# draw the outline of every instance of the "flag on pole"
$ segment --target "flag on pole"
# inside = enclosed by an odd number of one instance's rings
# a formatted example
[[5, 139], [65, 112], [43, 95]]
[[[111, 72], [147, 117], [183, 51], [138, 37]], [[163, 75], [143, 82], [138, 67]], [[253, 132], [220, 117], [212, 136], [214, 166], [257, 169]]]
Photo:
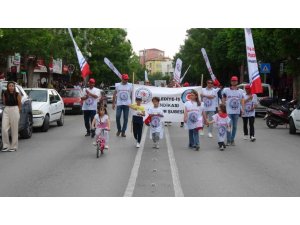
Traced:
[[189, 66], [182, 77], [180, 78], [180, 82], [181, 84], [183, 80], [188, 71], [191, 66], [190, 64]]
[[72, 32], [70, 28], [68, 28], [69, 33], [74, 44], [74, 45], [76, 52], [80, 67], [81, 72], [81, 76], [84, 78], [88, 76], [88, 75], [92, 73], [91, 72], [89, 66], [89, 65], [86, 61], [86, 60], [82, 54], [74, 39]]
[[214, 81], [215, 85], [215, 86], [219, 86], [220, 84], [216, 77], [213, 73], [208, 57], [205, 49], [203, 48], [201, 48], [201, 51], [202, 53], [207, 67], [212, 80]]
[[145, 72], [145, 82], [146, 82], [150, 81], [148, 79], [148, 75], [146, 69]]
[[246, 28], [244, 29], [245, 35], [246, 45], [247, 59], [248, 67], [249, 81], [251, 89], [251, 92], [252, 94], [257, 93], [262, 93], [262, 87], [261, 80], [258, 68], [256, 56], [253, 39], [251, 30], [250, 28]]
[[121, 74], [109, 59], [105, 57], [104, 60], [104, 61], [111, 70], [121, 79], [122, 79], [122, 75]]
[[180, 79], [182, 66], [182, 60], [178, 58], [176, 61], [175, 69], [174, 74], [174, 78], [177, 83], [180, 83]]

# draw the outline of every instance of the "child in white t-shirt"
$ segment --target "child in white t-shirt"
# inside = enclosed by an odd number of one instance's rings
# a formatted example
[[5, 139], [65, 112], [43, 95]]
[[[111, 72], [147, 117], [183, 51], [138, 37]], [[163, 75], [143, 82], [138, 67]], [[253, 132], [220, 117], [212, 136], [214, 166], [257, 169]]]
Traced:
[[159, 140], [163, 138], [163, 126], [162, 117], [164, 117], [163, 112], [163, 110], [159, 107], [159, 103], [160, 99], [157, 97], [153, 97], [152, 99], [153, 107], [151, 107], [148, 109], [148, 113], [151, 119], [150, 126], [150, 134], [154, 144], [153, 147], [154, 148], [159, 149]]
[[218, 142], [219, 148], [222, 152], [226, 147], [225, 142], [225, 140], [227, 132], [230, 128], [230, 119], [227, 114], [226, 111], [226, 105], [224, 104], [220, 104], [218, 109], [218, 113], [212, 116], [213, 121], [208, 121], [209, 124], [211, 124], [215, 123], [215, 125], [217, 128], [218, 138]]
[[98, 108], [97, 113], [94, 118], [92, 122], [92, 127], [95, 131], [96, 137], [95, 142], [92, 143], [95, 145], [96, 145], [96, 141], [98, 137], [101, 133], [101, 129], [105, 129], [104, 131], [105, 145], [105, 149], [108, 149], [109, 147], [108, 145], [109, 135], [108, 133], [110, 129], [110, 120], [108, 115], [107, 110], [104, 106], [102, 106]]

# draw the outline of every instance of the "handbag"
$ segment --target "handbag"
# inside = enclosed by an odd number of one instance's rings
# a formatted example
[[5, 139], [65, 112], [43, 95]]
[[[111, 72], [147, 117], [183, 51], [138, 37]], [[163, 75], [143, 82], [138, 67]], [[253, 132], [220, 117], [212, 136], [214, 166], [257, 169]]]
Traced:
[[151, 116], [148, 116], [145, 120], [145, 122], [144, 120], [145, 125], [150, 126], [151, 120]]

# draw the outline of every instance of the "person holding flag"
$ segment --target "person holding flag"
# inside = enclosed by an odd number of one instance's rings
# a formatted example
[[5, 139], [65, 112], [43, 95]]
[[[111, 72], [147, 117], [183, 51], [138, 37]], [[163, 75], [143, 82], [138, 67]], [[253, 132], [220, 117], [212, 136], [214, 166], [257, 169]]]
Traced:
[[[112, 109], [115, 110], [115, 105], [117, 105], [116, 116], [117, 130], [118, 128], [116, 135], [119, 136], [126, 137], [126, 134], [125, 134], [127, 127], [129, 112], [129, 106], [132, 102], [131, 98], [133, 89], [132, 83], [128, 83], [129, 78], [128, 74], [123, 74], [122, 77], [122, 82], [117, 84], [115, 90], [113, 97], [112, 105]], [[121, 127], [120, 119], [123, 111], [123, 118], [124, 118], [123, 122], [123, 126]]]
[[[218, 94], [219, 88], [215, 88], [213, 87], [214, 83], [212, 79], [210, 79], [206, 81], [207, 85], [205, 89], [204, 87], [202, 90], [201, 96], [202, 100], [204, 103], [204, 110], [208, 119], [211, 121], [212, 119], [212, 117], [215, 113], [218, 106]], [[208, 137], [211, 138], [214, 136], [212, 134], [213, 124], [210, 124], [208, 128]], [[203, 134], [204, 136], [204, 131]]]
[[224, 88], [223, 91], [223, 96], [222, 100], [223, 104], [226, 104], [226, 110], [228, 115], [230, 119], [232, 131], [227, 131], [227, 146], [231, 145], [234, 146], [235, 144], [234, 140], [236, 135], [238, 119], [241, 112], [243, 113], [244, 105], [244, 94], [242, 90], [237, 88], [238, 82], [238, 77], [236, 76], [232, 76], [231, 79], [231, 87], [229, 88]]
[[[84, 115], [84, 119], [85, 127], [87, 132], [85, 136], [89, 136], [91, 135], [91, 131], [90, 124], [91, 124], [93, 120], [97, 110], [97, 106], [100, 94], [100, 90], [97, 88], [95, 88], [95, 83], [96, 83], [95, 79], [91, 78], [89, 81], [89, 87], [83, 89], [83, 94], [84, 96], [80, 98], [83, 100], [82, 110]], [[92, 133], [92, 138], [94, 137], [94, 133]]]

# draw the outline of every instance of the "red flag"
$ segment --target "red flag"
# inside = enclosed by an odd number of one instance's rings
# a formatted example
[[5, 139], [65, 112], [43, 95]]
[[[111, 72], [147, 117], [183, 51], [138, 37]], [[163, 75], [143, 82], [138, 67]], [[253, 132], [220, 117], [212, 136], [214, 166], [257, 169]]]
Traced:
[[251, 88], [251, 92], [252, 94], [261, 93], [263, 92], [262, 87], [261, 80], [259, 76], [257, 79], [256, 77], [256, 79], [252, 81]]

